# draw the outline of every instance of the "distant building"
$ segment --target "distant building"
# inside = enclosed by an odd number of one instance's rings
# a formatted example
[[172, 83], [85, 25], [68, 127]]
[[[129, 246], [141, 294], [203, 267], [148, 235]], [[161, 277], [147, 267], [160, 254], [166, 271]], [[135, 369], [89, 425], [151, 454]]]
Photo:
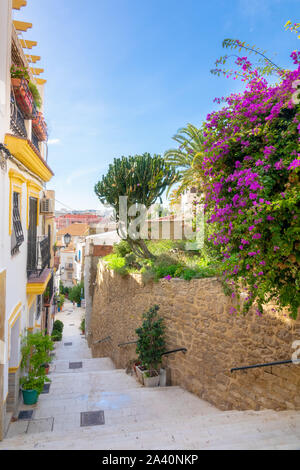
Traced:
[[86, 212], [88, 213], [73, 213], [61, 214], [57, 216], [55, 220], [57, 229], [58, 230], [65, 228], [73, 224], [97, 224], [101, 222], [102, 218], [101, 216], [92, 213]]
[[[58, 272], [59, 280], [63, 283], [64, 287], [71, 287], [82, 280], [84, 257], [84, 252], [85, 240], [89, 233], [89, 225], [84, 223], [76, 223], [59, 230], [56, 235], [56, 242], [57, 252], [55, 262], [58, 267]], [[71, 237], [71, 242], [67, 247], [63, 237], [68, 233]]]

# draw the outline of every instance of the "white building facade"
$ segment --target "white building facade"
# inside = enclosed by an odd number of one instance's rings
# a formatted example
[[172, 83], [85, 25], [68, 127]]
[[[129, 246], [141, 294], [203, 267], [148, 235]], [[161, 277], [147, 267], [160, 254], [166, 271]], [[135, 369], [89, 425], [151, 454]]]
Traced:
[[11, 77], [11, 64], [27, 68], [32, 82], [34, 82], [43, 96], [43, 80], [38, 81], [33, 74], [23, 50], [22, 42], [18, 36], [18, 31], [23, 25], [13, 21], [12, 14], [13, 8], [18, 9], [22, 6], [22, 2], [15, 0], [1, 0], [0, 5], [0, 441], [3, 437], [8, 417], [16, 411], [19, 399], [19, 386], [21, 355], [21, 341], [28, 331], [50, 330], [53, 310], [53, 304], [46, 307], [43, 301], [43, 295], [47, 287], [51, 288], [53, 273], [51, 266], [51, 248], [54, 243], [54, 231], [50, 211], [42, 212], [41, 200], [46, 200], [46, 183], [52, 178], [53, 174], [44, 158], [44, 145], [34, 132], [32, 123], [38, 114], [25, 117], [17, 102]]

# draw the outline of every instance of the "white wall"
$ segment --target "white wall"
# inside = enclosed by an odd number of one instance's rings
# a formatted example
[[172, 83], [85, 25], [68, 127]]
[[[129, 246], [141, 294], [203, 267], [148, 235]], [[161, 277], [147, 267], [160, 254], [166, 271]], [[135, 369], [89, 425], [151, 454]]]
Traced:
[[[61, 280], [65, 288], [66, 287], [73, 287], [74, 268], [75, 260], [75, 251], [73, 252], [69, 251], [67, 252], [63, 252], [65, 251], [61, 250], [60, 255], [60, 266], [65, 268], [63, 272], [63, 274], [61, 274]], [[68, 271], [65, 267], [67, 263], [72, 263], [73, 265], [73, 269]], [[68, 273], [72, 273], [72, 277], [70, 280], [68, 277]]]
[[[4, 143], [4, 134], [9, 131], [10, 119], [10, 68], [12, 16], [11, 18], [12, 6], [12, 0], [1, 0], [0, 3], [0, 143]], [[0, 169], [0, 272], [7, 269], [7, 258], [5, 254], [7, 246], [7, 239], [5, 235], [8, 231], [8, 174]], [[6, 398], [8, 387], [8, 365], [6, 362], [4, 370], [4, 384], [3, 397]], [[5, 341], [7, 349], [7, 325], [5, 331]], [[6, 299], [9, 304], [11, 300]], [[6, 315], [7, 317], [7, 308]]]

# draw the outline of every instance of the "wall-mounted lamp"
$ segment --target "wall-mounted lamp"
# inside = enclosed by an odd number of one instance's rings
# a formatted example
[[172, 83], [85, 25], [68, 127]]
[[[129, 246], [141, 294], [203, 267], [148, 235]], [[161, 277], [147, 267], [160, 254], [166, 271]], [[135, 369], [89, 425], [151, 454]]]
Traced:
[[68, 233], [67, 232], [64, 236], [64, 242], [67, 247], [68, 247], [69, 243], [70, 245], [71, 239], [71, 235]]

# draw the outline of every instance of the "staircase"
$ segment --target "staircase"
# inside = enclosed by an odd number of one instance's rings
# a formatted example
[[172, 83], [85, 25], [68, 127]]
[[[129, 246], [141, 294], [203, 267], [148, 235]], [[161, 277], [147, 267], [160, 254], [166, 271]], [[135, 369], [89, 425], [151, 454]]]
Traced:
[[[5, 440], [0, 443], [0, 449], [80, 449], [103, 450], [112, 449], [132, 450], [171, 449], [195, 450], [202, 449], [300, 449], [300, 413], [292, 411], [277, 412], [268, 410], [258, 412], [250, 411], [238, 411], [223, 412], [179, 387], [161, 387], [150, 389], [142, 387], [134, 377], [127, 375], [125, 371], [116, 369], [109, 358], [91, 358], [85, 339], [79, 333], [80, 309], [73, 309], [69, 303], [67, 308], [60, 316], [65, 325], [63, 342], [57, 344], [50, 377], [52, 381], [49, 393], [40, 395], [38, 404], [32, 407], [21, 405], [20, 410], [33, 410], [32, 420], [19, 420], [10, 424]], [[104, 411], [104, 423], [93, 426], [81, 426], [81, 412]], [[82, 363], [75, 366], [80, 368], [70, 369], [70, 362]], [[72, 343], [69, 347], [63, 343]]]

